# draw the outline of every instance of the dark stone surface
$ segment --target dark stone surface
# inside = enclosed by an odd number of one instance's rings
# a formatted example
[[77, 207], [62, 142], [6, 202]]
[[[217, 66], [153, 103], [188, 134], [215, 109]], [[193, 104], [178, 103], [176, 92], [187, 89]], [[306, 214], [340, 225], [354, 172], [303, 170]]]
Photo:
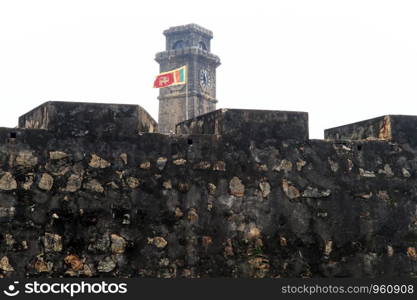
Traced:
[[417, 144], [417, 136], [415, 133], [417, 130], [417, 116], [397, 115], [388, 115], [372, 119], [346, 125], [325, 130], [325, 139], [339, 140], [383, 140], [392, 141], [404, 144]]
[[[230, 116], [224, 115], [223, 134], [166, 135], [155, 133], [107, 136], [101, 135], [62, 135], [50, 130], [0, 128], [0, 276], [5, 277], [59, 277], [63, 276], [192, 278], [201, 277], [400, 277], [415, 277], [417, 273], [417, 150], [413, 145], [379, 140], [341, 141], [308, 140], [303, 131], [295, 135], [301, 139], [285, 138], [284, 131], [277, 130], [277, 135], [247, 131], [247, 126], [233, 128], [237, 116], [245, 117], [247, 111], [233, 111]], [[288, 113], [288, 122], [300, 120], [299, 126], [304, 129], [306, 114]], [[268, 128], [259, 114], [254, 129]], [[213, 132], [211, 120], [208, 127], [201, 133]]]
[[61, 136], [82, 136], [87, 135], [98, 136], [131, 135], [140, 132], [157, 132], [157, 124], [147, 112], [141, 107], [137, 105], [72, 102], [50, 101], [41, 105], [29, 112], [19, 118], [19, 127], [24, 128], [47, 129], [52, 131]]
[[241, 136], [262, 140], [272, 139], [285, 140], [297, 140], [299, 141], [308, 140], [308, 114], [304, 112], [272, 111], [264, 110], [222, 109], [202, 115], [196, 118], [179, 123], [176, 127], [176, 134], [209, 134], [228, 135], [236, 137]]

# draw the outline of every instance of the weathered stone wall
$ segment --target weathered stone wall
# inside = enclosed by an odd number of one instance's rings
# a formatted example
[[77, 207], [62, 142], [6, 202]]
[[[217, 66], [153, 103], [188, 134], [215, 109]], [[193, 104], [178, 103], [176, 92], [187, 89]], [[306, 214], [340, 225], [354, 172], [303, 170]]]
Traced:
[[417, 166], [416, 149], [408, 145], [385, 141], [331, 141], [282, 139], [269, 135], [264, 139], [257, 138], [256, 132], [225, 135], [166, 135], [151, 133], [136, 135], [113, 135], [107, 139], [90, 136], [58, 136], [53, 131], [30, 129], [4, 129], [0, 130], [0, 271], [3, 277], [109, 276], [126, 277], [348, 277], [415, 276], [417, 271], [417, 199], [416, 176]]

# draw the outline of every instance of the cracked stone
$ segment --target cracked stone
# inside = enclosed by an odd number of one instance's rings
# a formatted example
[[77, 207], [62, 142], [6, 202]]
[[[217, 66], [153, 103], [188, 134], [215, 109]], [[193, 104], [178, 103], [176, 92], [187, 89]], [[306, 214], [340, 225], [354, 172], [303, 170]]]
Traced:
[[41, 189], [47, 191], [51, 190], [52, 186], [53, 186], [54, 180], [52, 176], [47, 173], [43, 173], [39, 183], [38, 186]]
[[16, 242], [16, 241], [13, 236], [14, 235], [10, 234], [6, 233], [4, 236], [4, 240], [7, 246], [8, 246], [12, 247]]
[[212, 243], [212, 238], [209, 236], [203, 236], [202, 239], [202, 243], [203, 247], [207, 249], [209, 245], [213, 244]]
[[217, 188], [216, 185], [212, 184], [213, 183], [208, 183], [208, 190], [210, 195], [215, 195], [216, 193]]
[[216, 161], [213, 165], [213, 170], [218, 171], [226, 171], [226, 165], [224, 161]]
[[227, 239], [226, 241], [226, 245], [224, 249], [224, 255], [227, 256], [234, 256], [233, 245], [232, 246], [232, 241], [231, 239]]
[[112, 253], [117, 254], [121, 254], [125, 252], [125, 249], [127, 244], [126, 240], [122, 237], [116, 234], [111, 234], [111, 249]]
[[358, 196], [364, 199], [369, 199], [374, 195], [372, 194], [374, 193], [371, 192], [367, 193], [359, 194]]
[[229, 184], [230, 192], [233, 195], [237, 197], [242, 197], [244, 196], [245, 188], [241, 181], [238, 177], [233, 177]]
[[30, 190], [31, 187], [34, 181], [34, 177], [33, 175], [29, 175], [25, 177], [26, 180], [25, 181], [22, 185], [23, 189], [26, 190]]
[[173, 161], [173, 165], [174, 164], [178, 166], [185, 165], [187, 161], [187, 160], [180, 158], [182, 159], [177, 159]]
[[7, 256], [3, 256], [0, 260], [0, 269], [6, 272], [13, 272], [14, 270], [14, 269], [9, 262], [9, 260]]
[[35, 270], [39, 273], [47, 273], [51, 272], [51, 271], [53, 267], [53, 263], [48, 261], [47, 263], [42, 257], [38, 257], [38, 258], [34, 265]]
[[58, 252], [62, 251], [63, 246], [62, 245], [62, 238], [60, 235], [51, 233], [45, 233], [44, 237], [43, 238], [43, 243], [46, 252]]
[[82, 176], [74, 174], [71, 174], [68, 179], [65, 191], [71, 192], [75, 192], [81, 188], [82, 182]]
[[290, 184], [291, 183], [284, 179], [282, 182], [282, 187], [284, 192], [287, 196], [288, 198], [293, 199], [298, 198], [300, 197], [300, 193], [298, 189], [294, 186]]
[[273, 170], [276, 171], [283, 171], [288, 172], [292, 170], [292, 162], [288, 160], [284, 159], [283, 159], [278, 166], [274, 167]]
[[68, 265], [70, 265], [71, 269], [75, 271], [79, 271], [80, 270], [83, 268], [83, 261], [76, 255], [70, 254], [64, 258], [64, 262]]
[[387, 245], [387, 254], [390, 258], [391, 257], [394, 255], [394, 250], [392, 246], [391, 245]]
[[68, 154], [64, 152], [60, 151], [52, 151], [50, 152], [49, 153], [50, 159], [53, 160], [58, 160], [68, 157]]
[[82, 272], [83, 275], [88, 277], [92, 277], [94, 274], [92, 270], [92, 267], [88, 264], [84, 264], [84, 266]]
[[269, 260], [263, 257], [256, 257], [249, 259], [248, 262], [251, 267], [254, 271], [253, 277], [258, 278], [263, 278], [266, 276], [270, 269]]
[[91, 157], [91, 159], [89, 163], [89, 166], [95, 168], [105, 168], [110, 166], [111, 165], [109, 162], [95, 154], [92, 154]]
[[102, 273], [107, 273], [113, 271], [116, 267], [116, 263], [110, 258], [112, 257], [106, 257], [98, 263], [98, 265], [97, 270]]
[[162, 258], [159, 262], [159, 266], [163, 267], [167, 267], [169, 264], [170, 263], [168, 258]]
[[113, 181], [110, 182], [106, 184], [108, 185], [113, 189], [119, 189], [119, 186]]
[[402, 168], [402, 172], [403, 176], [407, 178], [411, 176], [410, 172], [405, 168]]
[[379, 169], [378, 172], [380, 174], [384, 174], [389, 177], [395, 176], [394, 175], [394, 174], [390, 166], [391, 165], [385, 164], [384, 167], [384, 169]]
[[151, 165], [149, 161], [141, 163], [139, 167], [142, 169], [149, 169]]
[[297, 171], [301, 171], [303, 167], [307, 164], [306, 161], [302, 160], [299, 159], [296, 163], [296, 165]]
[[156, 246], [156, 247], [161, 249], [166, 247], [168, 243], [163, 237], [158, 236], [153, 238], [148, 238], [148, 244], [152, 244]]
[[337, 172], [339, 168], [339, 164], [338, 163], [333, 161], [329, 158], [328, 159], [328, 160], [330, 167], [333, 172]]
[[181, 218], [184, 214], [179, 207], [176, 207], [175, 212], [175, 217], [177, 218]]
[[172, 189], [172, 185], [171, 180], [166, 180], [168, 181], [164, 181], [163, 184], [163, 188], [166, 189]]
[[121, 153], [120, 156], [119, 156], [122, 161], [123, 161], [124, 165], [127, 165], [127, 161], [128, 157], [126, 153]]
[[331, 195], [331, 191], [329, 189], [325, 190], [321, 190], [309, 186], [302, 194], [302, 197], [313, 198], [320, 198], [327, 197]]
[[389, 195], [387, 191], [378, 191], [377, 193], [377, 197], [381, 200], [385, 201], [389, 201], [390, 199]]
[[157, 163], [157, 167], [159, 170], [163, 170], [165, 167], [167, 162], [167, 158], [165, 157], [159, 157], [157, 160], [156, 165]]
[[188, 183], [179, 183], [178, 185], [178, 189], [179, 191], [184, 193], [188, 192], [190, 187]]
[[110, 239], [108, 234], [104, 234], [102, 237], [92, 241], [91, 242], [88, 247], [88, 250], [93, 251], [106, 252], [110, 246]]
[[352, 160], [348, 159], [347, 158], [348, 170], [351, 171], [354, 165], [353, 164]]
[[195, 164], [193, 168], [195, 169], [202, 170], [206, 170], [210, 168], [211, 166], [212, 165], [208, 162], [206, 161], [202, 161], [200, 162], [196, 164]]
[[256, 169], [259, 171], [265, 172], [268, 171], [268, 168], [266, 164], [257, 164]]
[[262, 193], [262, 196], [265, 198], [270, 194], [271, 190], [270, 188], [270, 184], [266, 181], [263, 181], [259, 183], [259, 187]]
[[133, 177], [128, 177], [126, 181], [127, 181], [128, 186], [133, 189], [137, 188], [140, 184], [140, 182], [137, 178]]
[[331, 240], [326, 240], [325, 243], [324, 248], [324, 252], [323, 250], [324, 255], [328, 256], [330, 255], [332, 251], [332, 247], [333, 243]]
[[187, 215], [189, 221], [193, 223], [199, 222], [198, 221], [198, 217], [199, 217], [196, 210], [193, 208], [191, 208], [188, 213], [188, 217]]
[[368, 171], [361, 168], [359, 168], [360, 176], [365, 177], [371, 178], [376, 177], [375, 173], [372, 171]]
[[35, 157], [31, 151], [20, 151], [16, 157], [16, 164], [20, 166], [28, 167], [32, 167], [38, 164], [38, 159], [36, 156]]
[[261, 232], [260, 229], [255, 226], [252, 226], [246, 233], [246, 239], [250, 240], [254, 240], [259, 238], [261, 236]]
[[0, 179], [0, 189], [3, 190], [13, 190], [17, 188], [17, 183], [15, 179], [11, 173], [9, 172], [5, 172], [3, 176]]
[[84, 185], [84, 189], [85, 188], [92, 191], [99, 193], [103, 193], [104, 192], [104, 188], [103, 187], [97, 180], [93, 179], [92, 180], [88, 182]]
[[408, 247], [407, 250], [407, 256], [413, 260], [417, 260], [417, 253], [415, 247]]
[[0, 218], [8, 217], [9, 218], [13, 218], [15, 216], [16, 212], [16, 211], [15, 207], [0, 207]]

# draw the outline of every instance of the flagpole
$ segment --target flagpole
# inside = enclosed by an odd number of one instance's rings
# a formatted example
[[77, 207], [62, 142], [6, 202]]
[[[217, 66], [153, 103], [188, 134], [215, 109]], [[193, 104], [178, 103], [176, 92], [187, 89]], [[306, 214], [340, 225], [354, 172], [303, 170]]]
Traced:
[[185, 120], [188, 120], [188, 69], [186, 66], [186, 95], [185, 112]]

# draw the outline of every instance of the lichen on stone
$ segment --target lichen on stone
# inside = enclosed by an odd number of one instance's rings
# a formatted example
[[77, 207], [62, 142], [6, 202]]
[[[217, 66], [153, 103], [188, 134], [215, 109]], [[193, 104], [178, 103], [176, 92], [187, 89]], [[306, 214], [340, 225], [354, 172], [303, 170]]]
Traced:
[[53, 177], [51, 175], [47, 173], [43, 173], [38, 185], [39, 188], [46, 191], [50, 191], [53, 185], [54, 181]]
[[0, 260], [0, 269], [6, 272], [11, 272], [15, 271], [12, 265], [10, 264], [9, 259], [7, 256], [3, 256]]
[[235, 196], [238, 197], [243, 197], [245, 192], [245, 186], [244, 186], [239, 178], [235, 176], [235, 177], [232, 178], [229, 184], [230, 193]]
[[93, 168], [106, 168], [110, 166], [111, 164], [106, 160], [93, 153], [91, 156], [91, 159], [89, 163], [89, 166]]
[[68, 154], [62, 151], [51, 151], [50, 153], [49, 151], [50, 159], [53, 160], [58, 160], [63, 159], [68, 157]]
[[62, 237], [60, 235], [52, 233], [45, 233], [45, 234], [43, 237], [43, 244], [46, 252], [58, 252], [62, 251], [63, 247], [62, 241]]
[[5, 191], [15, 190], [17, 187], [17, 183], [15, 179], [11, 173], [9, 172], [4, 172], [0, 179], [0, 190], [7, 190]]
[[85, 188], [89, 190], [98, 193], [102, 193], [104, 192], [104, 188], [103, 187], [99, 181], [95, 179], [93, 179], [89, 181], [84, 185], [84, 189]]
[[16, 164], [20, 166], [27, 167], [32, 167], [36, 166], [38, 162], [38, 158], [34, 155], [32, 151], [21, 151], [17, 154], [16, 159]]

